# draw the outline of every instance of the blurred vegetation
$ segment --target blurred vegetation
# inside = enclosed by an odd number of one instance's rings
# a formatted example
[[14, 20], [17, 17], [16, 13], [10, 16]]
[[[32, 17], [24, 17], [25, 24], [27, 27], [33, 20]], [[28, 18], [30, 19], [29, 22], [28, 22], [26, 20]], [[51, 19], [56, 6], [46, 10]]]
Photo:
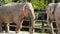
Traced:
[[43, 10], [45, 6], [44, 1], [45, 0], [33, 0], [29, 1], [33, 4], [34, 9], [36, 9], [41, 10], [39, 9]]

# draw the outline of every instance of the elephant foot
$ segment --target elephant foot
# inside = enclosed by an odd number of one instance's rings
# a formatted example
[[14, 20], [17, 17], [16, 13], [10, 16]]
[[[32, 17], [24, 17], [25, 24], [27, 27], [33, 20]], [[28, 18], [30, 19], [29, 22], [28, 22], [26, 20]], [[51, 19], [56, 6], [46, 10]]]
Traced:
[[20, 33], [20, 31], [16, 31], [16, 33]]
[[3, 33], [3, 31], [0, 31], [0, 33]]
[[16, 33], [20, 33], [20, 31], [16, 31]]
[[10, 32], [6, 30], [5, 32], [8, 33]]

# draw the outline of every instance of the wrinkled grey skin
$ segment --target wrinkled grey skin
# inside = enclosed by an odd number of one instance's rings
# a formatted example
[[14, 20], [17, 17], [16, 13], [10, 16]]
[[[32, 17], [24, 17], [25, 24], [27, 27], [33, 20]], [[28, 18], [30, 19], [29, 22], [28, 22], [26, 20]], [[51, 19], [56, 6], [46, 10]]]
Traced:
[[[5, 28], [6, 30], [4, 31], [9, 32], [9, 26], [8, 28], [9, 23], [13, 23], [13, 21], [16, 25], [16, 31], [18, 34], [20, 30], [22, 25], [24, 16], [30, 17], [29, 18], [31, 22], [31, 26], [33, 26], [30, 28], [33, 28], [34, 18], [35, 20], [34, 10], [32, 6], [32, 4], [27, 2], [28, 3], [13, 3], [7, 4], [0, 6], [0, 32], [2, 32], [2, 22], [4, 22], [6, 27]], [[32, 34], [34, 32], [29, 32]], [[32, 29], [31, 29], [32, 31], [34, 30]]]
[[[54, 34], [53, 27], [50, 25], [53, 20], [57, 21], [56, 22], [56, 24], [58, 31], [58, 33], [56, 34], [60, 34], [60, 3], [50, 3], [48, 6], [46, 13], [47, 13], [47, 20], [48, 26], [49, 26], [52, 33], [53, 34]], [[55, 5], [55, 10], [54, 8]], [[54, 10], [54, 14], [53, 12]]]

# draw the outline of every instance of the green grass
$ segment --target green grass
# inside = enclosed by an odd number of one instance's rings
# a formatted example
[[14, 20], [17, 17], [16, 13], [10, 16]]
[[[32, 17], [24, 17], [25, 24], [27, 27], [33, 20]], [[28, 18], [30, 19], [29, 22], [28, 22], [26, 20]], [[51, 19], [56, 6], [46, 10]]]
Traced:
[[[38, 27], [42, 27], [42, 23], [38, 23], [34, 24], [34, 26]], [[47, 26], [47, 24], [44, 24], [44, 26]]]
[[42, 27], [42, 24], [41, 23], [37, 23], [33, 25], [36, 27]]

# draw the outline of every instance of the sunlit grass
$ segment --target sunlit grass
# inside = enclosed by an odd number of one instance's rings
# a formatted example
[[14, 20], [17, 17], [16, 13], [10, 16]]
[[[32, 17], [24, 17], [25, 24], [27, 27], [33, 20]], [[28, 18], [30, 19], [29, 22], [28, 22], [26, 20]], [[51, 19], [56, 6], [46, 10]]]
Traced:
[[[35, 23], [34, 26], [37, 27], [42, 27], [42, 23]], [[44, 24], [44, 26], [49, 26], [46, 24]]]
[[41, 27], [43, 25], [41, 23], [37, 23], [33, 25], [36, 27]]

